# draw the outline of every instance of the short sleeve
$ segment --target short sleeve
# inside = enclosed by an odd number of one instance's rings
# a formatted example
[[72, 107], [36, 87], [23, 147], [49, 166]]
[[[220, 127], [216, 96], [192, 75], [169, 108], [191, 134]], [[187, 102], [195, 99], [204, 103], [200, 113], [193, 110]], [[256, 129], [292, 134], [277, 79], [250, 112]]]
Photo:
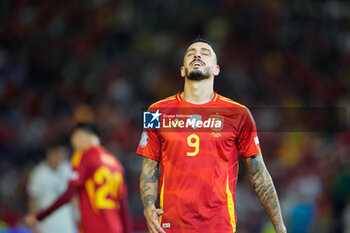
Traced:
[[155, 129], [145, 129], [142, 133], [141, 137], [136, 153], [149, 158], [156, 161], [160, 161], [160, 151], [161, 147], [159, 135], [157, 130]]
[[256, 124], [252, 115], [248, 109], [244, 108], [242, 115], [241, 121], [239, 126], [238, 135], [237, 146], [239, 154], [244, 158], [247, 158], [255, 155], [261, 152], [259, 141], [257, 134]]
[[88, 158], [88, 154], [78, 151], [79, 152], [75, 152], [71, 159], [71, 162], [72, 172], [70, 176], [69, 186], [70, 185], [79, 186], [83, 186], [88, 175], [88, 165], [89, 167]]

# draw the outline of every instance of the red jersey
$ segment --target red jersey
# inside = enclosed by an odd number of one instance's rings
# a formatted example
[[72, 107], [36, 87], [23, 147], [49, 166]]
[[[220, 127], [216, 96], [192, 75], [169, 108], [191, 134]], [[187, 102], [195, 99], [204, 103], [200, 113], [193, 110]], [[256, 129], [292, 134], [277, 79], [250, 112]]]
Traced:
[[121, 165], [116, 158], [102, 147], [98, 146], [83, 152], [76, 152], [73, 156], [71, 160], [73, 171], [72, 179], [70, 181], [70, 185], [76, 186], [80, 186], [79, 196], [81, 215], [81, 228], [83, 233], [95, 233], [99, 232], [106, 233], [119, 233], [123, 232], [122, 216], [119, 210], [120, 208], [120, 203], [126, 195], [126, 191], [124, 181], [124, 171]]
[[[149, 111], [159, 111], [162, 115], [163, 120], [172, 113], [176, 118], [177, 109], [207, 109], [204, 111], [211, 111], [215, 118], [220, 119], [224, 125], [212, 129], [204, 130], [194, 127], [190, 130], [172, 131], [164, 128], [156, 129], [145, 129], [136, 153], [160, 162], [161, 166], [161, 171], [159, 187], [160, 207], [164, 212], [160, 220], [161, 225], [167, 233], [178, 232], [206, 232], [232, 233], [236, 231], [235, 194], [238, 171], [238, 153], [242, 158], [247, 158], [261, 152], [254, 121], [248, 109], [242, 105], [215, 93], [213, 98], [210, 102], [198, 105], [190, 103], [182, 99], [180, 94], [169, 97], [150, 106]], [[178, 126], [180, 121], [177, 119]]]

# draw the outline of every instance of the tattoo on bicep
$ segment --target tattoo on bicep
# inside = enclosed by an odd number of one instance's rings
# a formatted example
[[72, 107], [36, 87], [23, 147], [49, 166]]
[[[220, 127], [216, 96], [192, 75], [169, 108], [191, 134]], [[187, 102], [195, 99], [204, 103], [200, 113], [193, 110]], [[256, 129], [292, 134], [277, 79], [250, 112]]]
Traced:
[[142, 178], [143, 178], [145, 183], [154, 183], [158, 181], [158, 175], [159, 177], [158, 170], [158, 165], [155, 166], [154, 164], [151, 165], [146, 162], [144, 163], [146, 163], [143, 169], [143, 171]]

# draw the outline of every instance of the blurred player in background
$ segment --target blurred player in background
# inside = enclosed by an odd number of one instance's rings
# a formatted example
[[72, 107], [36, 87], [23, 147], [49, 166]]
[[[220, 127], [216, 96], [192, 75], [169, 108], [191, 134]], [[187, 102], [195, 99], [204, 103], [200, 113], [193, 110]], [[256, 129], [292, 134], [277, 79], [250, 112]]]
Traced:
[[[214, 77], [218, 75], [220, 70], [217, 64], [216, 55], [211, 46], [206, 40], [198, 39], [191, 43], [185, 54], [181, 74], [185, 79], [184, 91], [160, 101], [150, 106], [149, 111], [155, 112], [159, 109], [200, 108], [223, 110], [224, 124], [225, 130], [218, 132], [198, 132], [193, 130], [184, 132], [165, 132], [164, 130], [146, 129], [142, 134], [137, 153], [144, 156], [140, 181], [141, 197], [148, 228], [151, 233], [162, 232], [183, 232], [228, 233], [236, 232], [235, 193], [238, 170], [238, 152], [249, 169], [250, 180], [277, 233], [285, 233], [286, 229], [283, 221], [278, 198], [273, 182], [266, 168], [262, 157], [254, 120], [246, 107], [229, 99], [217, 94], [213, 89]], [[156, 208], [155, 203], [159, 191], [160, 195], [160, 209]]]
[[[30, 213], [35, 213], [48, 207], [67, 189], [68, 184], [71, 172], [71, 165], [65, 160], [67, 157], [67, 150], [63, 145], [57, 144], [52, 144], [46, 150], [46, 156], [45, 160], [39, 163], [33, 170], [30, 176], [28, 186], [29, 204], [28, 208]], [[69, 202], [39, 224], [38, 229], [39, 233], [76, 233], [76, 225], [74, 220], [73, 207]]]
[[68, 187], [65, 193], [62, 195], [48, 208], [35, 215], [31, 213], [24, 218], [26, 225], [34, 226], [37, 220], [42, 220], [65, 203], [70, 200], [73, 195], [77, 193], [79, 196], [79, 201], [81, 216], [80, 230], [85, 233], [131, 233], [131, 221], [127, 201], [127, 193], [123, 167], [113, 155], [101, 146], [98, 131], [95, 125], [91, 123], [80, 123], [74, 127], [71, 136], [71, 143], [75, 152], [71, 160], [73, 170]]

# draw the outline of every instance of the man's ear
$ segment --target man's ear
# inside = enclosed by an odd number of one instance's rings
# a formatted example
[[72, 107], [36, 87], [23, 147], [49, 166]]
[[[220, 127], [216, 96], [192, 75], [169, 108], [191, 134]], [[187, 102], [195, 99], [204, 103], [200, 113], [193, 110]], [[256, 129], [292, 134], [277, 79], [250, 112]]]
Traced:
[[181, 72], [181, 77], [185, 77], [185, 70], [184, 66], [181, 66], [180, 70]]
[[219, 65], [216, 65], [213, 72], [214, 76], [216, 76], [220, 73], [220, 69]]

